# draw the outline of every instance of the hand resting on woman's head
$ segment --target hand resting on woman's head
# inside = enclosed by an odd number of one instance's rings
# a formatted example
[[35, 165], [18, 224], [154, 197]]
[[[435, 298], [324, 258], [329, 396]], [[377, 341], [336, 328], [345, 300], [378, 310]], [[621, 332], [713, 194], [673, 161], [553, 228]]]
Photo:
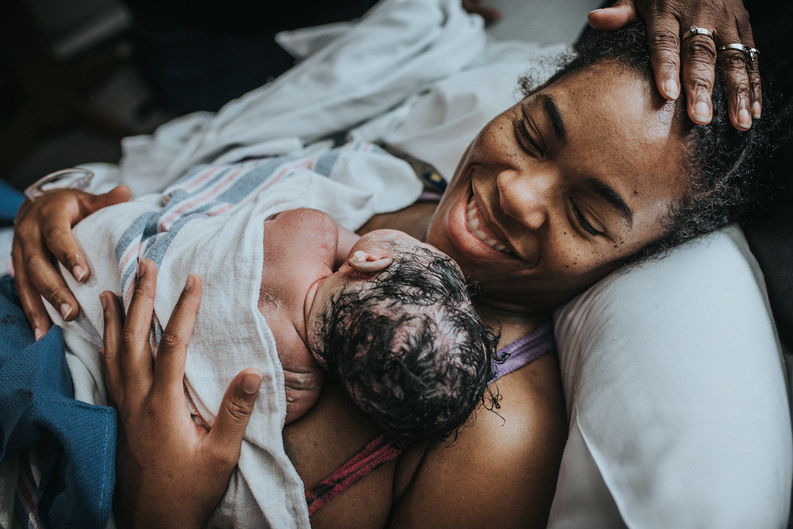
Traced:
[[[752, 186], [742, 171], [753, 162], [760, 126], [740, 134], [729, 125], [728, 100], [718, 78], [715, 86], [713, 124], [705, 128], [687, 120], [687, 107], [663, 99], [655, 89], [644, 32], [635, 28], [617, 34], [616, 41], [597, 41], [580, 49], [584, 57], [489, 123], [469, 147], [430, 225], [427, 240], [459, 262], [466, 276], [481, 282], [481, 311], [486, 324], [503, 324], [503, 346], [528, 333], [548, 318], [549, 311], [629, 260], [711, 230], [740, 209], [731, 197], [751, 198], [740, 190]], [[566, 431], [558, 365], [551, 354], [507, 374], [498, 380], [502, 420], [483, 412], [451, 448], [441, 444], [413, 447], [398, 462], [390, 523], [396, 527], [430, 523], [434, 527], [543, 525], [547, 520]], [[316, 433], [328, 446], [345, 441]], [[729, 201], [711, 189], [729, 189]], [[637, 60], [629, 51], [644, 46]], [[711, 161], [713, 152], [725, 154]], [[163, 506], [147, 505], [153, 511]]]
[[[737, 42], [754, 48], [749, 15], [740, 0], [698, 1], [677, 0], [665, 2], [649, 0], [618, 0], [610, 7], [593, 11], [588, 17], [591, 27], [600, 30], [615, 30], [642, 17], [647, 25], [651, 58], [658, 90], [667, 100], [676, 100], [681, 94], [681, 80], [688, 103], [688, 115], [696, 124], [709, 124], [713, 111], [710, 100], [714, 87], [716, 61], [720, 61], [724, 65], [731, 123], [739, 130], [749, 130], [753, 119], [759, 119], [762, 112], [762, 94], [758, 61], [747, 61], [742, 51], [717, 51], [719, 47]], [[683, 39], [684, 35], [693, 25], [713, 32], [713, 39], [705, 35], [696, 35]]]

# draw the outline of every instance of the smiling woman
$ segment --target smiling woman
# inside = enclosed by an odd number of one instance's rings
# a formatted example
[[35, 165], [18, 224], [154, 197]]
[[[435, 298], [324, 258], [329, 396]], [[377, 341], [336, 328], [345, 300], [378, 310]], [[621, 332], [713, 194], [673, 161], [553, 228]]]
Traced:
[[478, 135], [465, 154], [429, 228], [427, 240], [457, 260], [472, 279], [485, 285], [480, 303], [502, 310], [540, 313], [560, 305], [603, 276], [628, 262], [655, 254], [726, 223], [750, 200], [757, 187], [757, 174], [749, 178], [764, 125], [759, 120], [749, 132], [738, 132], [729, 125], [723, 93], [714, 94], [714, 121], [708, 126], [695, 126], [685, 115], [685, 100], [667, 101], [654, 90], [648, 50], [641, 44], [646, 37], [642, 25], [612, 34], [590, 31], [578, 47], [579, 55], [536, 91], [525, 84], [526, 98], [491, 121]]
[[428, 234], [428, 241], [447, 252], [469, 272], [471, 279], [485, 283], [484, 298], [506, 310], [509, 303], [537, 313], [553, 308], [618, 266], [621, 260], [663, 235], [662, 220], [683, 184], [682, 140], [669, 132], [676, 127], [672, 104], [651, 92], [651, 87], [634, 73], [611, 63], [598, 68], [577, 72], [541, 89], [494, 119], [478, 135], [461, 162], [457, 177], [445, 194]]
[[[405, 220], [419, 231], [428, 225], [426, 240], [457, 261], [466, 278], [480, 283], [479, 308], [485, 323], [503, 328], [499, 345], [511, 364], [490, 388], [498, 391], [498, 414], [479, 409], [452, 447], [440, 442], [415, 445], [404, 450], [397, 461], [380, 466], [310, 516], [312, 527], [519, 527], [547, 525], [568, 429], [559, 366], [552, 346], [531, 350], [537, 344], [553, 344], [550, 311], [629, 261], [642, 258], [732, 220], [741, 210], [757, 181], [746, 177], [760, 151], [764, 122], [757, 118], [749, 131], [734, 131], [727, 115], [723, 85], [716, 83], [712, 123], [698, 126], [687, 117], [686, 100], [666, 101], [655, 89], [645, 28], [638, 25], [612, 34], [587, 32], [575, 58], [538, 89], [527, 91], [524, 99], [487, 123], [462, 155], [462, 159], [433, 217], [426, 203], [394, 213], [367, 226], [402, 228]], [[166, 524], [165, 517], [187, 512], [200, 527], [228, 484], [228, 475], [213, 469], [226, 466], [198, 451], [181, 456], [172, 440], [190, 432], [191, 424], [164, 429], [140, 417], [166, 415], [159, 410], [183, 405], [180, 379], [169, 402], [151, 398], [161, 409], [138, 406], [122, 407], [122, 428], [134, 437], [120, 436], [118, 506]], [[361, 449], [380, 433], [345, 401], [337, 387], [330, 386], [310, 413], [284, 428], [283, 441], [291, 461], [309, 492], [322, 488], [363, 457]], [[144, 343], [148, 335], [128, 324], [127, 341], [105, 339], [106, 359], [129, 358], [134, 353], [129, 344]], [[33, 205], [16, 230], [37, 233], [31, 225], [48, 223], [44, 196]], [[157, 463], [176, 465], [198, 478], [166, 482]], [[185, 343], [191, 334], [187, 307], [169, 322]], [[105, 318], [121, 337], [121, 315], [106, 311]], [[142, 375], [152, 379], [151, 362], [144, 363]], [[194, 480], [207, 489], [203, 496], [194, 493]], [[654, 473], [656, 460], [639, 470]], [[245, 403], [244, 397], [223, 401]]]

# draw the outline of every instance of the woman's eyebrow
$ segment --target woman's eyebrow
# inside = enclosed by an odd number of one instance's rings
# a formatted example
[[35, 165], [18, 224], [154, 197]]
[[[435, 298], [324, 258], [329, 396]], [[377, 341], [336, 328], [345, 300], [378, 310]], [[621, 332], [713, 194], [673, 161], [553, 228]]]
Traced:
[[631, 209], [617, 192], [609, 185], [593, 177], [586, 178], [585, 184], [592, 192], [599, 196], [615, 209], [625, 220], [630, 227], [632, 227], [633, 221], [633, 215]]
[[548, 114], [554, 133], [557, 142], [562, 146], [567, 142], [567, 134], [565, 125], [557, 106], [550, 95], [543, 93], [539, 93], [537, 97], [540, 101], [544, 110]]

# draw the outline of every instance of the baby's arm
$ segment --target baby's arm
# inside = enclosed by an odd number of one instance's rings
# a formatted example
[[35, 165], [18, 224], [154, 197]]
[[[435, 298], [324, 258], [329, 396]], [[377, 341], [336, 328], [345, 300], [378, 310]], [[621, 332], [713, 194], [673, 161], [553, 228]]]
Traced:
[[339, 232], [338, 241], [334, 266], [334, 270], [336, 270], [346, 261], [351, 249], [360, 236], [337, 223], [338, 231]]

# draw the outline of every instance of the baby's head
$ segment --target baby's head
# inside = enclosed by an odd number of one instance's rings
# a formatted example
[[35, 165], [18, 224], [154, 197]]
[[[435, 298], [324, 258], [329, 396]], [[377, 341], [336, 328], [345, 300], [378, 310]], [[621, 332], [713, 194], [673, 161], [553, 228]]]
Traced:
[[491, 362], [498, 340], [494, 333], [482, 323], [473, 306], [464, 277], [455, 262], [436, 249], [402, 233], [391, 230], [378, 230], [363, 237], [355, 244], [346, 263], [319, 288], [308, 326], [311, 333], [310, 346], [319, 363], [340, 382], [352, 399], [374, 423], [383, 428], [387, 439], [395, 446], [406, 446], [415, 442], [448, 437], [466, 421], [483, 397], [492, 374]]

